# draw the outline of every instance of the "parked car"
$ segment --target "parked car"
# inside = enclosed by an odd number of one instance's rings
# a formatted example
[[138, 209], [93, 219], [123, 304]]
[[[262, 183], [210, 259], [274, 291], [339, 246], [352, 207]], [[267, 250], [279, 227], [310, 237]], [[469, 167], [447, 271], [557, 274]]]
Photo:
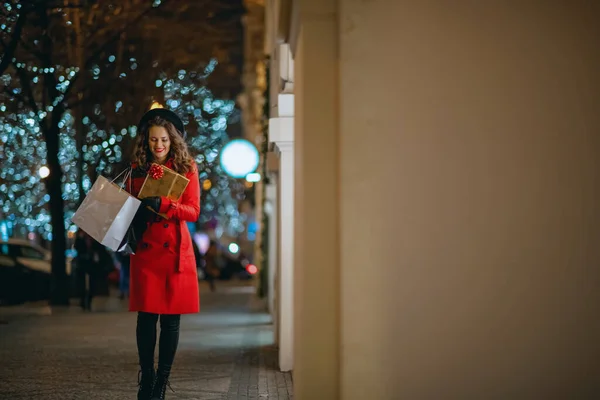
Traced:
[[[28, 301], [43, 300], [49, 298], [51, 267], [51, 252], [42, 247], [23, 239], [11, 239], [0, 242], [0, 304], [16, 304]], [[67, 275], [71, 275], [71, 259], [67, 258], [66, 269]]]

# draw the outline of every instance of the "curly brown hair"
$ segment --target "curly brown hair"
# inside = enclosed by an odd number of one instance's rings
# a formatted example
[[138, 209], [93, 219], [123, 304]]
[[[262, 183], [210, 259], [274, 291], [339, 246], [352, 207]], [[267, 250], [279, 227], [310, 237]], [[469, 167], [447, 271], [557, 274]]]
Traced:
[[140, 167], [147, 167], [149, 163], [153, 163], [153, 157], [150, 151], [148, 138], [150, 127], [155, 126], [164, 127], [168, 133], [170, 141], [170, 149], [166, 159], [173, 159], [173, 168], [176, 172], [181, 174], [189, 172], [193, 167], [194, 162], [190, 155], [186, 144], [181, 135], [174, 125], [163, 118], [156, 117], [143, 125], [138, 133], [138, 137], [133, 154], [132, 161]]

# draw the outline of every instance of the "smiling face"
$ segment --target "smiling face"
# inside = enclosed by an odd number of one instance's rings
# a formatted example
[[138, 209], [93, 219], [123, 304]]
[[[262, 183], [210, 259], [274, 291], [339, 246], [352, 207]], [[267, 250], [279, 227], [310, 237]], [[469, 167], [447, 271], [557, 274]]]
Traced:
[[154, 161], [158, 163], [164, 163], [166, 160], [170, 150], [171, 142], [168, 131], [164, 127], [160, 126], [151, 126], [149, 130], [148, 137], [148, 143], [150, 151], [154, 157]]

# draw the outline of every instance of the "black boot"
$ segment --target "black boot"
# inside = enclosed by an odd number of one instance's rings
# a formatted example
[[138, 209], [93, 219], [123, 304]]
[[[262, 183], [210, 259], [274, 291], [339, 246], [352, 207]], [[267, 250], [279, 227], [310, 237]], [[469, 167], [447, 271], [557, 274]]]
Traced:
[[168, 374], [161, 373], [157, 373], [152, 392], [151, 400], [165, 400], [166, 390], [167, 386], [171, 387], [168, 380], [169, 376]]
[[138, 394], [138, 400], [150, 400], [155, 378], [155, 374], [153, 369], [149, 370], [140, 370], [138, 377], [138, 387], [139, 385]]
[[168, 380], [178, 344], [179, 338], [180, 315], [160, 315], [160, 321], [161, 329], [159, 343], [159, 355], [157, 375], [152, 393], [151, 400], [164, 400], [167, 386], [171, 387]]
[[154, 353], [156, 341], [156, 324], [158, 319], [158, 315], [149, 313], [139, 312], [137, 321], [136, 334], [140, 368], [140, 374], [138, 377], [138, 383], [139, 387], [138, 394], [138, 400], [150, 400], [155, 379], [154, 364]]

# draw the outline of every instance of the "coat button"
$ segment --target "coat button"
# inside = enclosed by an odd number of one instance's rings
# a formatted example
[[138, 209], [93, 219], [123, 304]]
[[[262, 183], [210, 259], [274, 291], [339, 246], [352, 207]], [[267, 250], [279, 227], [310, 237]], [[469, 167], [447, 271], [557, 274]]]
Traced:
[[168, 223], [164, 223], [163, 227], [164, 225], [164, 228], [168, 228], [169, 224]]
[[170, 246], [169, 245], [168, 242], [165, 242], [163, 246], [166, 248]]
[[141, 245], [143, 246], [141, 247], [145, 249], [148, 248], [148, 243], [144, 243]]

